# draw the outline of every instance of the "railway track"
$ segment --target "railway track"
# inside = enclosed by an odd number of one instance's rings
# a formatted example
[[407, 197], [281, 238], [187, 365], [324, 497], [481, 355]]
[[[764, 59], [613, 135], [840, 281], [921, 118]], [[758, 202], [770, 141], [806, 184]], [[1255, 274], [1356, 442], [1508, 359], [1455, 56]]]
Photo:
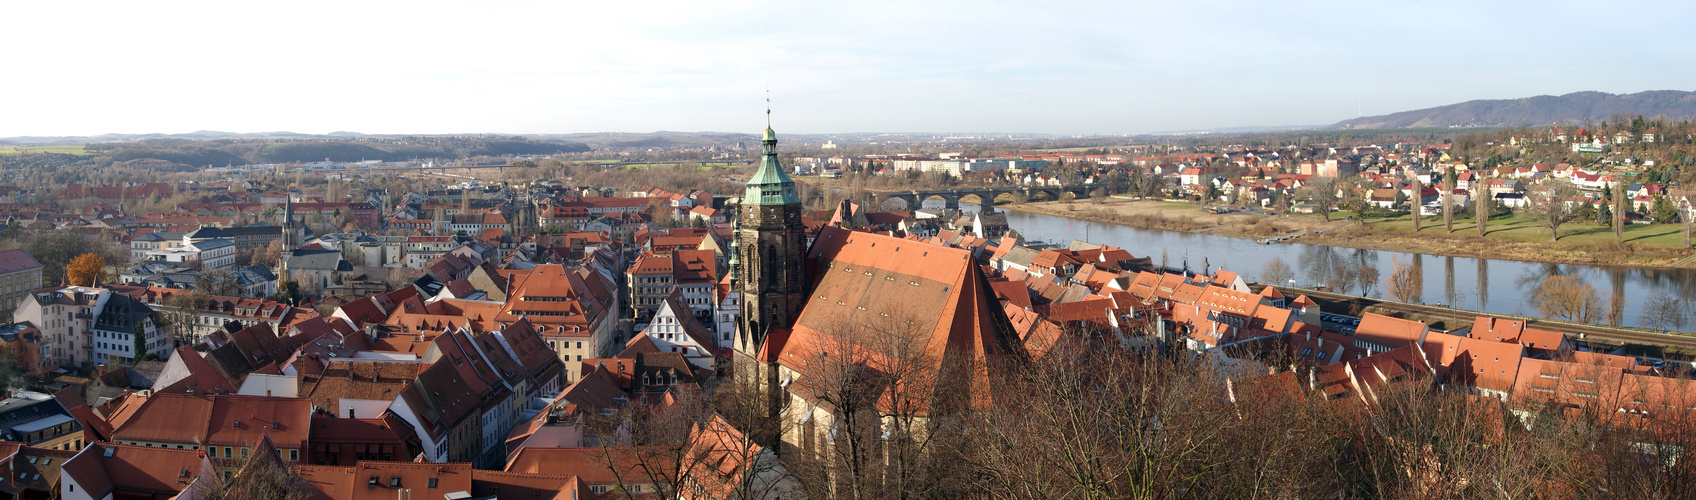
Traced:
[[1651, 346], [1676, 348], [1696, 353], [1696, 336], [1661, 333], [1643, 330], [1545, 319], [1508, 314], [1489, 313], [1448, 307], [1406, 303], [1336, 294], [1321, 291], [1279, 286], [1280, 292], [1292, 297], [1296, 294], [1305, 294], [1315, 299], [1338, 302], [1354, 300], [1362, 300], [1367, 310], [1375, 312], [1397, 312], [1434, 318], [1452, 318], [1463, 324], [1470, 324], [1473, 317], [1482, 316], [1523, 320], [1529, 328], [1565, 333], [1572, 341], [1619, 345]]

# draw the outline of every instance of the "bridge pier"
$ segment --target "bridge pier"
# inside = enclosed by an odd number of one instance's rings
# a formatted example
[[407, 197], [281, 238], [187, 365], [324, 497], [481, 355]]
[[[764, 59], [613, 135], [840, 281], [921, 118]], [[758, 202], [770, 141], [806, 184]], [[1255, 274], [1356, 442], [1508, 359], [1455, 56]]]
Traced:
[[944, 195], [940, 197], [942, 197], [945, 203], [944, 208], [958, 210], [959, 208], [959, 196], [950, 196]]

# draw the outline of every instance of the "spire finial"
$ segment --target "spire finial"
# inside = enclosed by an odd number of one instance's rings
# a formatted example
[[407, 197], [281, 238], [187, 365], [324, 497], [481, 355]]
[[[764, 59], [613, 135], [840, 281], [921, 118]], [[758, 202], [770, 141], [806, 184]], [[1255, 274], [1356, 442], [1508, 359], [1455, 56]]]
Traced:
[[771, 115], [770, 94], [770, 90], [768, 85], [766, 100], [767, 106], [766, 112], [768, 121], [768, 130], [771, 126]]

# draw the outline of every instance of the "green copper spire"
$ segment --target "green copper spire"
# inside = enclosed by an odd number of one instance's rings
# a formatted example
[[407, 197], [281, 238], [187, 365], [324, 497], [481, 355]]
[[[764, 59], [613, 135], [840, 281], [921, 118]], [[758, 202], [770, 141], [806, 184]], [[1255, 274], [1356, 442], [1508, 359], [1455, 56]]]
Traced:
[[795, 189], [793, 180], [785, 173], [777, 158], [777, 142], [776, 135], [769, 125], [769, 108], [768, 110], [768, 127], [765, 131], [762, 141], [762, 157], [756, 171], [748, 181], [742, 202], [743, 206], [765, 206], [795, 204], [801, 203]]

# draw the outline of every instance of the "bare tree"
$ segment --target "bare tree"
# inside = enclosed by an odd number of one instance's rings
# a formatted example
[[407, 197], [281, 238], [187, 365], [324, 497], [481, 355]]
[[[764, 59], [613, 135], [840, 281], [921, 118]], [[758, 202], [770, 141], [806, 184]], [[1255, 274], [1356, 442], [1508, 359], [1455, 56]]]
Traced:
[[243, 293], [232, 272], [224, 269], [203, 271], [196, 279], [195, 289], [209, 295], [233, 297], [241, 297]]
[[1375, 267], [1370, 265], [1362, 264], [1357, 269], [1355, 274], [1360, 295], [1365, 296], [1370, 296], [1380, 279], [1380, 271]]
[[1359, 268], [1348, 263], [1338, 263], [1333, 266], [1332, 272], [1326, 282], [1330, 292], [1347, 295], [1354, 287], [1358, 282]]
[[1683, 328], [1689, 321], [1690, 309], [1686, 303], [1675, 295], [1664, 290], [1658, 289], [1650, 294], [1644, 305], [1641, 317], [1645, 327], [1660, 330], [1670, 330]]
[[1411, 189], [1412, 193], [1409, 200], [1412, 225], [1415, 234], [1421, 229], [1421, 218], [1423, 205], [1422, 200], [1423, 184], [1417, 177], [1413, 177], [1411, 184]]
[[1396, 257], [1392, 255], [1393, 271], [1386, 279], [1384, 287], [1391, 297], [1400, 302], [1407, 303], [1412, 303], [1423, 295], [1423, 276], [1419, 269], [1410, 262], [1406, 263], [1402, 262]]
[[1281, 286], [1285, 285], [1292, 281], [1295, 276], [1292, 268], [1279, 257], [1274, 255], [1265, 265], [1261, 274], [1261, 280], [1268, 285]]
[[1565, 224], [1581, 218], [1580, 211], [1573, 208], [1572, 200], [1580, 195], [1577, 187], [1565, 179], [1552, 178], [1545, 181], [1525, 210], [1540, 226], [1550, 229], [1551, 242], [1558, 241], [1558, 228]]
[[[809, 415], [809, 426], [797, 430], [804, 436], [820, 435], [819, 426], [828, 427], [828, 437], [819, 439], [803, 438], [818, 444], [800, 453], [810, 459], [800, 461], [795, 473], [810, 480], [809, 495], [863, 498], [948, 496], [946, 488], [958, 481], [941, 479], [954, 474], [954, 467], [935, 453], [938, 440], [950, 439], [950, 416], [970, 403], [970, 388], [957, 385], [987, 367], [974, 366], [966, 359], [944, 359], [930, 349], [930, 323], [896, 314], [882, 321], [847, 324], [816, 337], [815, 345], [801, 347], [812, 352], [806, 364], [806, 373], [799, 374], [788, 390], [805, 396], [784, 411]], [[828, 482], [834, 495], [813, 488]]]
[[1587, 323], [1593, 323], [1602, 316], [1602, 304], [1595, 287], [1576, 276], [1564, 275], [1554, 275], [1546, 278], [1532, 294], [1532, 300], [1543, 317]]
[[1621, 178], [1618, 182], [1614, 183], [1612, 193], [1613, 210], [1612, 211], [1612, 226], [1614, 234], [1616, 238], [1616, 244], [1623, 244], [1623, 235], [1625, 214], [1628, 209], [1623, 180]]
[[1620, 326], [1624, 319], [1625, 297], [1623, 293], [1616, 287], [1609, 298], [1605, 319], [1610, 326]]
[[1297, 195], [1310, 201], [1315, 205], [1314, 209], [1320, 213], [1326, 222], [1330, 222], [1330, 214], [1339, 201], [1338, 196], [1339, 183], [1335, 177], [1321, 177], [1317, 176], [1309, 179], [1298, 191]]
[[1445, 232], [1452, 234], [1454, 230], [1453, 227], [1453, 193], [1454, 187], [1445, 185], [1441, 198], [1441, 203], [1443, 203], [1443, 215], [1445, 228]]
[[1474, 197], [1473, 204], [1474, 217], [1478, 236], [1482, 238], [1486, 236], [1488, 232], [1487, 226], [1488, 220], [1491, 216], [1494, 210], [1494, 203], [1488, 192], [1484, 192]]

